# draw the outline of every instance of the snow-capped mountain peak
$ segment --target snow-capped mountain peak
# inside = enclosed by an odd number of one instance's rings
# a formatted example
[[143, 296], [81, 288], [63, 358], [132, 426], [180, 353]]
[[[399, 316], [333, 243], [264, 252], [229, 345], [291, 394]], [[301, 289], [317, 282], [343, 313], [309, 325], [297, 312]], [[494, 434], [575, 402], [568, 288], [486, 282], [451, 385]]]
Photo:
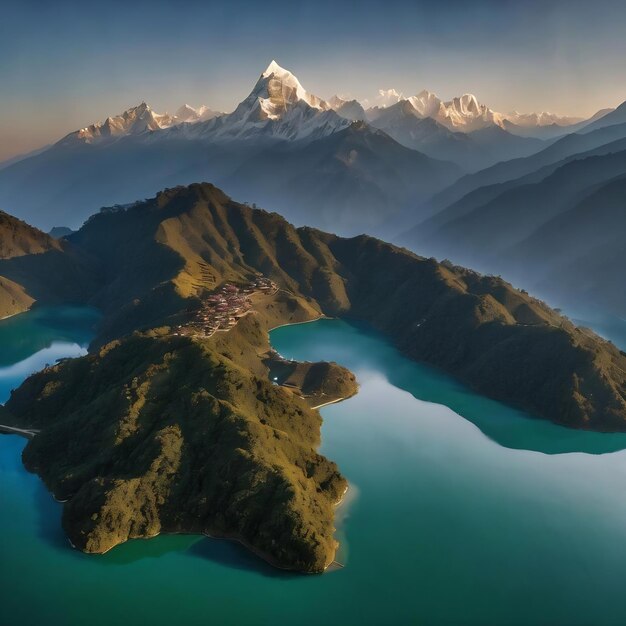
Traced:
[[212, 110], [208, 106], [202, 105], [196, 109], [188, 104], [184, 104], [176, 111], [175, 116], [177, 123], [194, 123], [209, 120], [222, 114]]
[[78, 142], [83, 143], [92, 143], [96, 141], [109, 140], [129, 135], [137, 135], [143, 133], [165, 129], [170, 127], [176, 123], [176, 118], [167, 113], [161, 114], [155, 113], [147, 103], [142, 102], [138, 105], [130, 108], [118, 115], [106, 118], [104, 122], [98, 122], [67, 135], [60, 143]]
[[490, 126], [502, 126], [503, 122], [503, 116], [484, 105], [479, 102], [475, 95], [467, 93], [442, 104], [439, 121], [452, 130], [461, 130], [469, 132]]
[[374, 106], [372, 107], [377, 109], [386, 108], [395, 104], [404, 99], [404, 97], [402, 93], [393, 88], [387, 89], [379, 89], [376, 97], [374, 101]]
[[298, 82], [297, 78], [290, 72], [284, 68], [279, 65], [275, 60], [272, 60], [266, 69], [261, 76], [266, 78], [273, 74], [288, 80], [292, 80]]
[[436, 115], [440, 108], [441, 104], [441, 100], [433, 93], [426, 90], [423, 90], [415, 96], [409, 97], [407, 100], [413, 107], [420, 117], [432, 117]]
[[291, 72], [272, 61], [267, 68], [260, 76], [251, 92], [236, 108], [233, 112], [202, 124], [193, 130], [194, 135], [221, 141], [235, 139], [292, 140], [324, 136], [349, 125], [349, 121], [336, 113], [327, 102], [308, 92]]
[[329, 110], [329, 106], [324, 100], [306, 91], [295, 75], [280, 66], [273, 60], [261, 75], [251, 95], [257, 98], [263, 111], [271, 119], [278, 119], [290, 105], [294, 105], [299, 101], [305, 102], [311, 107], [322, 110]]
[[187, 104], [183, 104], [176, 112], [175, 115], [178, 119], [182, 121], [187, 121], [196, 118], [199, 114], [200, 109], [206, 108], [203, 106], [198, 109], [194, 108]]
[[362, 105], [355, 99], [348, 100], [334, 94], [328, 101], [328, 105], [339, 115], [345, 119], [353, 121], [362, 121], [366, 119], [366, 115]]
[[169, 127], [175, 122], [175, 118], [167, 113], [161, 114], [155, 113], [146, 102], [142, 102], [139, 106], [133, 107], [114, 117], [108, 117], [101, 127], [106, 133], [107, 129], [113, 135], [133, 134], [150, 130], [156, 130]]
[[453, 99], [452, 102], [458, 110], [466, 115], [475, 115], [480, 113], [481, 108], [475, 95], [467, 93], [459, 97]]
[[342, 106], [349, 102], [349, 101], [335, 94], [327, 101], [330, 106], [334, 109], [340, 108]]

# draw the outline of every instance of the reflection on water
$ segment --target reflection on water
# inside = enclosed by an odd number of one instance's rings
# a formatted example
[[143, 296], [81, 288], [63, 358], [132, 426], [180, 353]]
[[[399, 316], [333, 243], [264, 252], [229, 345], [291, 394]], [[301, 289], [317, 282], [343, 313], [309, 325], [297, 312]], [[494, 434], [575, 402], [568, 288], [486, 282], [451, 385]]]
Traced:
[[[511, 448], [533, 450], [549, 454], [559, 454], [569, 452], [581, 452], [599, 454], [626, 449], [626, 433], [609, 434], [584, 431], [567, 428], [529, 415], [477, 394], [446, 374], [402, 356], [378, 334], [364, 325], [354, 323], [348, 324], [334, 320], [317, 322], [317, 330], [323, 329], [330, 343], [320, 342], [320, 346], [306, 345], [314, 355], [309, 354], [308, 359], [312, 360], [333, 358], [344, 365], [351, 361], [349, 367], [374, 374], [384, 372], [384, 377], [392, 386], [409, 392], [414, 398], [446, 406], [473, 423], [486, 435], [501, 445]], [[350, 339], [371, 347], [359, 351], [358, 362], [353, 358]], [[305, 358], [305, 354], [291, 355], [292, 358]], [[328, 350], [329, 344], [333, 346], [330, 357]], [[333, 345], [335, 341], [340, 343], [339, 348]]]
[[6, 402], [12, 389], [18, 386], [26, 377], [61, 358], [79, 356], [86, 353], [87, 346], [93, 335], [93, 329], [100, 316], [94, 309], [83, 307], [42, 307], [0, 321], [0, 403]]
[[53, 341], [50, 346], [42, 349], [21, 361], [13, 364], [0, 367], [0, 403], [4, 403], [8, 398], [11, 390], [17, 387], [30, 375], [57, 361], [57, 359], [82, 356], [87, 353], [86, 348], [76, 343]]
[[44, 349], [51, 347], [54, 342], [73, 343], [86, 347], [93, 335], [93, 329], [100, 317], [99, 313], [93, 309], [85, 307], [65, 307], [41, 307], [0, 321], [0, 367], [17, 363]]

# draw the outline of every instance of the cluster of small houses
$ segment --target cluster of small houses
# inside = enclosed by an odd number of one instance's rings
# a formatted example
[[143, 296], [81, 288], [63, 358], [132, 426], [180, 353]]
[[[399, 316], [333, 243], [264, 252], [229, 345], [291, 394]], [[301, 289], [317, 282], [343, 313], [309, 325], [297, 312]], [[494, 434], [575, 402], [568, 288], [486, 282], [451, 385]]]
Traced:
[[201, 309], [197, 312], [194, 319], [186, 325], [178, 327], [178, 334], [191, 334], [209, 337], [219, 330], [228, 330], [237, 324], [239, 319], [251, 310], [252, 304], [249, 297], [256, 292], [265, 293], [275, 293], [278, 289], [277, 285], [268, 278], [259, 277], [241, 287], [231, 283], [224, 284], [220, 289], [203, 300]]

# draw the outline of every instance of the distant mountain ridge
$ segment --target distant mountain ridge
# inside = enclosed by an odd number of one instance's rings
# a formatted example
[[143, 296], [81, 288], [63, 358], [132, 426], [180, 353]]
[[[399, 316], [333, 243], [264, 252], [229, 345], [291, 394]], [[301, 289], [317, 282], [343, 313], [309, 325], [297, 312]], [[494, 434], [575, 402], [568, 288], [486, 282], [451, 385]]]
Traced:
[[584, 125], [580, 132], [585, 133], [589, 133], [604, 128], [617, 125], [626, 124], [626, 101], [617, 107], [616, 109], [607, 111], [596, 119], [592, 119], [589, 123]]
[[475, 190], [488, 185], [502, 184], [530, 174], [537, 171], [541, 168], [555, 164], [562, 160], [574, 158], [578, 155], [584, 155], [601, 154], [612, 151], [612, 143], [626, 138], [626, 123], [603, 126], [586, 132], [579, 132], [566, 135], [555, 141], [545, 148], [531, 155], [501, 162], [477, 172], [468, 174], [458, 179], [455, 183], [432, 198], [431, 204], [437, 209], [445, 208]]
[[[520, 173], [520, 177], [476, 187], [400, 236], [399, 241], [413, 249], [474, 267], [482, 271], [501, 274], [516, 283], [526, 285], [553, 301], [577, 310], [592, 306], [619, 316], [626, 315], [626, 292], [621, 286], [621, 272], [626, 263], [626, 249], [622, 236], [626, 211], [626, 123], [597, 129], [587, 134], [572, 135], [531, 159], [502, 164], [501, 170]], [[570, 155], [572, 149], [588, 147], [621, 134], [622, 138]], [[476, 177], [483, 181], [490, 170], [485, 170]]]

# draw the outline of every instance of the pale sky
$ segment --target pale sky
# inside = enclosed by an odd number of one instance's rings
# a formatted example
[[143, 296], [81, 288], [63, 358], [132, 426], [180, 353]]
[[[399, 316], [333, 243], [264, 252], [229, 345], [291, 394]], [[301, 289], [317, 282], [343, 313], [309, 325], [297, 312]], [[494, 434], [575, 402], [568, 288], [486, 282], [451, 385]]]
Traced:
[[626, 2], [611, 0], [515, 0], [385, 0], [290, 2], [282, 0], [211, 2], [162, 0], [96, 3], [61, 1], [7, 0], [0, 21], [0, 160], [43, 146], [76, 129], [118, 113], [145, 100], [158, 112], [173, 112], [184, 102], [229, 111], [246, 95], [272, 58], [296, 74], [306, 89], [325, 98], [337, 93], [372, 102], [379, 89], [393, 88], [409, 97], [425, 88], [446, 99], [468, 92], [496, 111], [549, 111], [564, 115], [589, 116], [601, 108], [616, 106], [626, 99]]

